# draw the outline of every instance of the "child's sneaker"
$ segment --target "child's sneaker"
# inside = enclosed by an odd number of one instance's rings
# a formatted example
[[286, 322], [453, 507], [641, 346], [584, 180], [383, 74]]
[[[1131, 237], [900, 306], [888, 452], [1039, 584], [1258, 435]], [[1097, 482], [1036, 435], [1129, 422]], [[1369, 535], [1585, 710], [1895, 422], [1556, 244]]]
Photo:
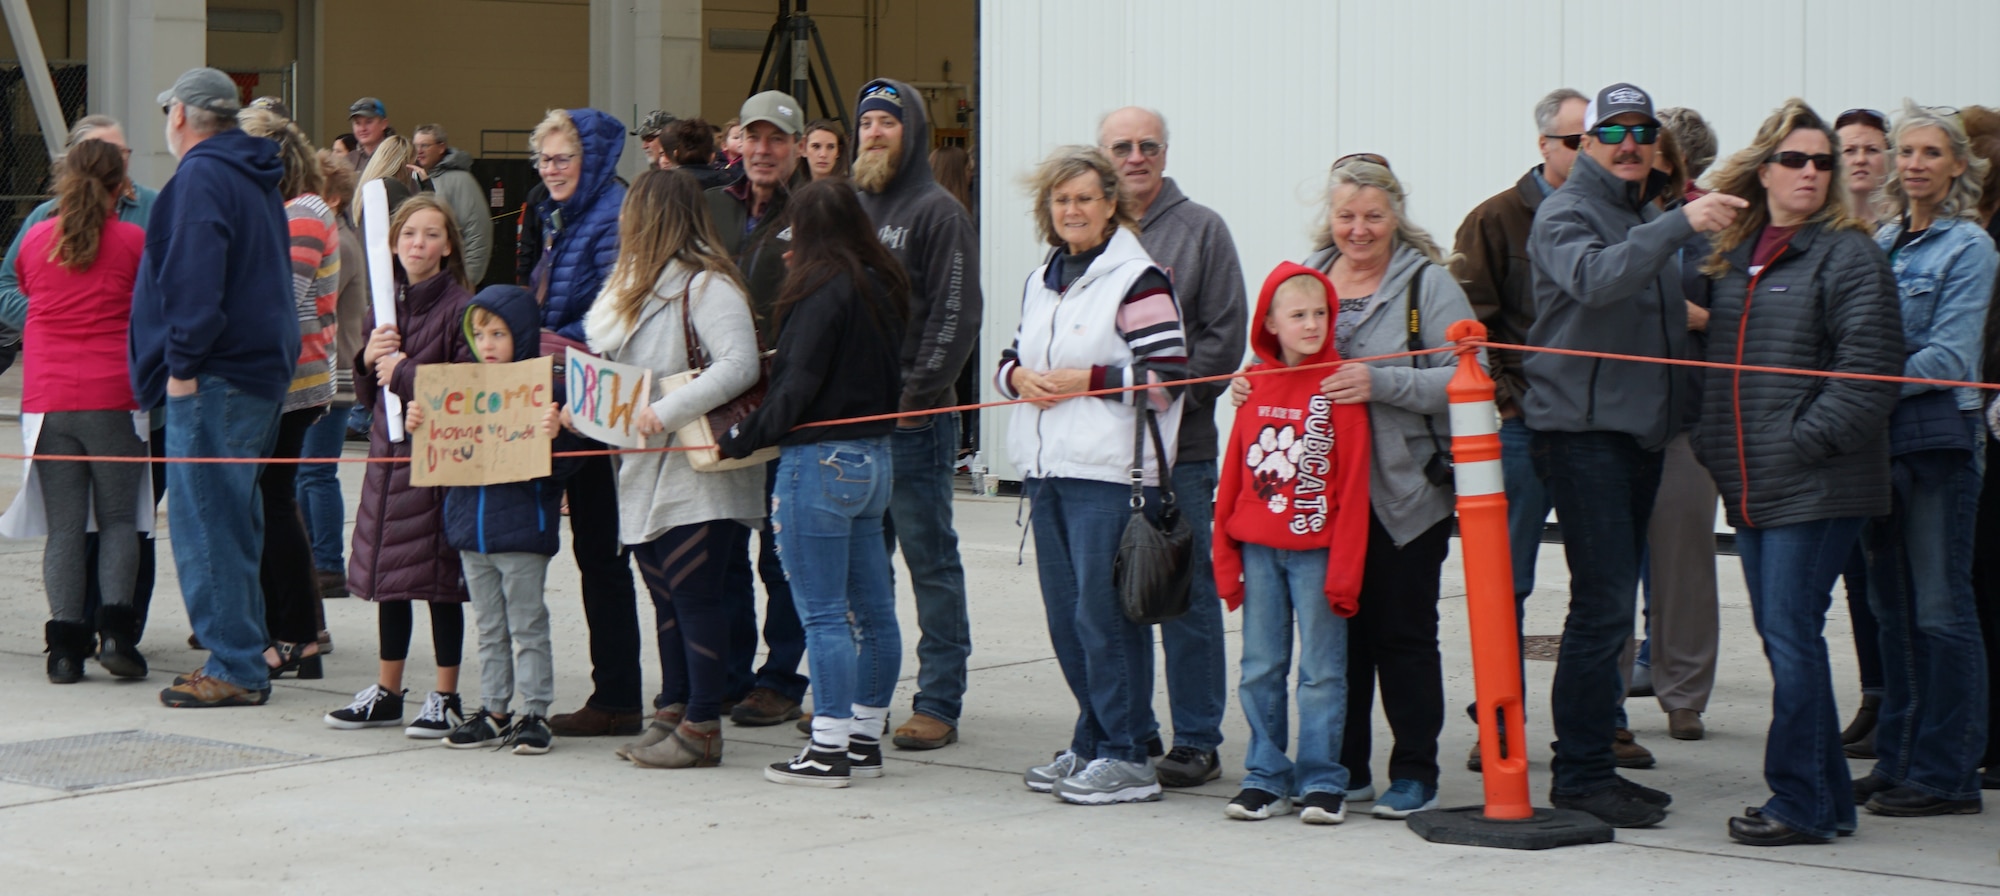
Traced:
[[417, 717], [405, 730], [406, 737], [426, 739], [445, 738], [464, 718], [458, 693], [429, 692]]
[[1345, 819], [1344, 800], [1340, 793], [1316, 792], [1305, 793], [1301, 801], [1301, 821], [1306, 824], [1329, 825], [1342, 823]]
[[1393, 781], [1390, 789], [1377, 800], [1371, 811], [1378, 818], [1401, 819], [1417, 812], [1438, 807], [1437, 791], [1435, 786], [1426, 788], [1413, 779], [1398, 779]]
[[348, 730], [381, 727], [392, 727], [401, 723], [403, 712], [403, 696], [407, 691], [392, 692], [375, 683], [357, 694], [349, 706], [326, 714], [322, 720], [330, 727]]
[[851, 767], [846, 748], [821, 749], [817, 744], [810, 744], [792, 759], [771, 764], [764, 771], [765, 778], [773, 783], [829, 788], [845, 788], [851, 785]]
[[448, 748], [463, 749], [473, 749], [487, 746], [503, 739], [509, 726], [508, 721], [500, 719], [490, 712], [482, 708], [479, 712], [452, 730], [443, 741]]
[[553, 736], [545, 718], [535, 714], [525, 714], [511, 726], [507, 735], [507, 741], [513, 745], [513, 753], [517, 755], [538, 755], [548, 753], [551, 748]]
[[1081, 771], [1085, 762], [1072, 751], [1066, 750], [1056, 754], [1051, 762], [1029, 768], [1024, 775], [1024, 782], [1030, 790], [1041, 793], [1050, 793], [1056, 781]]
[[1289, 814], [1292, 809], [1290, 800], [1286, 797], [1255, 788], [1245, 787], [1225, 806], [1225, 815], [1231, 819], [1252, 821], [1265, 820], [1276, 815]]

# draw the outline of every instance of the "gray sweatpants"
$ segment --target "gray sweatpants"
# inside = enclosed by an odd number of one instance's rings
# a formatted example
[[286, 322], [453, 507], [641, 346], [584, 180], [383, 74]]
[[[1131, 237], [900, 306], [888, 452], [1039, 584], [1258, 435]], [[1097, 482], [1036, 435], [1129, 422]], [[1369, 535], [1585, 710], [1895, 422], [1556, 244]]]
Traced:
[[[143, 465], [127, 462], [39, 461], [34, 463], [43, 494], [48, 532], [43, 561], [45, 586], [53, 621], [86, 622], [86, 530], [93, 508], [99, 533], [98, 580], [106, 605], [129, 605], [138, 568], [137, 505]], [[130, 411], [102, 410], [46, 413], [35, 447], [36, 455], [147, 456], [146, 444], [137, 436]]]
[[466, 550], [460, 553], [478, 633], [479, 676], [483, 709], [496, 714], [506, 714], [515, 691], [517, 671], [525, 713], [547, 717], [554, 695], [550, 618], [544, 600], [545, 574], [551, 557], [534, 553], [517, 552], [486, 554]]

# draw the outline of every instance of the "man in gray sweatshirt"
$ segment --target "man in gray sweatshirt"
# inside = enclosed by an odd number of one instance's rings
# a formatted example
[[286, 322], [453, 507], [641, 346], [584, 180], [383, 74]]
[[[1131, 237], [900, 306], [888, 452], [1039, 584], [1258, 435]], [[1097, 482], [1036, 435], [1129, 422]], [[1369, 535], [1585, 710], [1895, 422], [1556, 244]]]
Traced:
[[[1571, 579], [1571, 598], [1551, 694], [1555, 747], [1551, 801], [1557, 807], [1586, 811], [1614, 827], [1644, 827], [1663, 820], [1670, 796], [1618, 777], [1613, 747], [1615, 716], [1625, 686], [1616, 661], [1633, 631], [1640, 561], [1662, 468], [1662, 450], [1675, 431], [1677, 372], [1663, 364], [1528, 352], [1522, 364], [1526, 388], [1520, 407], [1531, 434], [1531, 455], [1561, 522]], [[1652, 169], [1660, 126], [1647, 93], [1622, 82], [1602, 89], [1586, 108], [1581, 152], [1565, 185], [1541, 202], [1527, 242], [1538, 315], [1528, 329], [1526, 345], [1660, 358], [1685, 358], [1687, 327], [1676, 252], [1695, 233], [1712, 233], [1727, 226], [1744, 200], [1715, 192], [1664, 214], [1654, 202], [1667, 180]]]
[[[967, 209], [931, 177], [926, 101], [905, 83], [878, 78], [864, 85], [857, 100], [857, 150], [852, 179], [881, 243], [904, 267], [911, 283], [911, 314], [902, 353], [903, 391], [899, 409], [908, 413], [956, 405], [955, 384], [978, 337], [983, 302], [978, 282], [978, 237]], [[956, 741], [971, 648], [964, 577], [952, 515], [953, 481], [958, 441], [956, 414], [931, 414], [900, 419], [893, 441], [895, 475], [887, 524], [892, 549], [899, 543], [911, 576], [919, 626], [917, 691], [911, 716], [894, 732], [893, 743], [903, 749], [935, 749]]]
[[[1141, 226], [1140, 243], [1170, 277], [1187, 336], [1189, 376], [1225, 375], [1238, 367], [1245, 350], [1247, 295], [1239, 260], [1228, 226], [1217, 213], [1188, 199], [1164, 172], [1167, 163], [1168, 127], [1158, 111], [1128, 106], [1106, 114], [1099, 123], [1098, 146], [1117, 164], [1122, 185], [1134, 199]], [[1210, 567], [1210, 543], [1217, 476], [1218, 438], [1212, 405], [1227, 385], [1219, 382], [1188, 387], [1172, 480], [1177, 499], [1196, 537], [1191, 611], [1160, 625], [1160, 638], [1165, 651], [1173, 749], [1155, 764], [1162, 785], [1193, 788], [1220, 776], [1220, 725], [1228, 702], [1222, 607]]]

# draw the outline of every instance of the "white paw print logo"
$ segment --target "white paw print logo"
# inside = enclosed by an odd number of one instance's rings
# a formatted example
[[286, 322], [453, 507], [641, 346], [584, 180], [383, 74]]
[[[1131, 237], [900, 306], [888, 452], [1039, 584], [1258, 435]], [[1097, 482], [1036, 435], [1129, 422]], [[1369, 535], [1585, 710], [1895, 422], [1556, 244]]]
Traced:
[[1246, 453], [1246, 461], [1251, 466], [1256, 489], [1259, 495], [1265, 499], [1273, 513], [1284, 513], [1289, 501], [1283, 492], [1284, 486], [1296, 478], [1304, 447], [1296, 429], [1290, 425], [1282, 426], [1266, 425]]

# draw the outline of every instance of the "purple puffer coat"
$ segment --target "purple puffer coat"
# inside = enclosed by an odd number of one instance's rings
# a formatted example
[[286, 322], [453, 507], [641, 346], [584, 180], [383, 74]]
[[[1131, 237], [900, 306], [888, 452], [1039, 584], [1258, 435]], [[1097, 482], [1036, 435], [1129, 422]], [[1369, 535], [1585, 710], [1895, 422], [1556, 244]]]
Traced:
[[[373, 601], [415, 600], [464, 602], [469, 599], [458, 551], [448, 544], [443, 517], [445, 488], [411, 487], [409, 464], [371, 463], [367, 465], [355, 526], [347, 582], [351, 594]], [[477, 362], [460, 325], [473, 295], [446, 273], [412, 286], [401, 284], [396, 315], [406, 358], [397, 364], [388, 386], [407, 403], [413, 398], [416, 369], [420, 364]], [[389, 443], [376, 373], [357, 356], [353, 367], [357, 398], [375, 407], [370, 435], [370, 457], [409, 457], [411, 442]], [[372, 311], [366, 324], [371, 334], [376, 326]]]

